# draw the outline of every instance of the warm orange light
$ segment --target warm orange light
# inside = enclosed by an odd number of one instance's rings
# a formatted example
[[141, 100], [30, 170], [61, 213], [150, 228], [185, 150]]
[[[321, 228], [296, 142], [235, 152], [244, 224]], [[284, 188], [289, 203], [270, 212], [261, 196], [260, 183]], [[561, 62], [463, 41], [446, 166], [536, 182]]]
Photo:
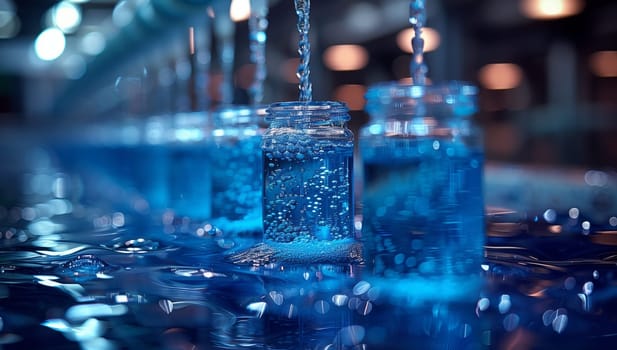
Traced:
[[[422, 28], [422, 37], [424, 40], [424, 46], [423, 51], [428, 52], [436, 50], [440, 44], [440, 36], [439, 32], [434, 29], [428, 27]], [[411, 27], [403, 30], [398, 33], [396, 38], [397, 44], [402, 51], [409, 53], [413, 52], [412, 48], [411, 41], [414, 35], [414, 31]]]
[[580, 13], [584, 6], [584, 2], [581, 0], [521, 0], [520, 6], [523, 14], [529, 18], [538, 19], [553, 19], [567, 17]]
[[362, 69], [367, 65], [369, 57], [367, 50], [363, 47], [359, 45], [332, 45], [324, 51], [323, 58], [324, 64], [330, 69], [334, 71], [350, 71]]
[[592, 54], [590, 58], [590, 68], [593, 74], [600, 77], [617, 77], [617, 51], [599, 51]]
[[365, 103], [364, 95], [366, 92], [366, 88], [364, 85], [356, 84], [345, 84], [337, 87], [334, 92], [334, 99], [346, 103], [350, 111], [356, 111], [363, 110]]
[[481, 85], [487, 89], [494, 90], [501, 90], [512, 89], [520, 85], [523, 75], [522, 70], [518, 65], [510, 63], [496, 63], [494, 64], [488, 64], [481, 68], [478, 74], [478, 79]]
[[234, 22], [238, 22], [246, 20], [250, 17], [251, 8], [250, 7], [250, 0], [232, 0], [230, 7], [230, 17]]
[[298, 66], [300, 62], [299, 58], [290, 58], [283, 62], [281, 68], [280, 72], [284, 80], [290, 83], [297, 84], [299, 80], [296, 74]]

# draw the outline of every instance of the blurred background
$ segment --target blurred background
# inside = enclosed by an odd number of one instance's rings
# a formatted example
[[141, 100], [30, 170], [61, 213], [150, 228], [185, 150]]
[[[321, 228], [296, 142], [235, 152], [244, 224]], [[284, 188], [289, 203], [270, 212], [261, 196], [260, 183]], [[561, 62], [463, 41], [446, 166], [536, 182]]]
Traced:
[[[617, 165], [617, 23], [617, 3], [609, 0], [427, 0], [426, 60], [431, 81], [459, 79], [473, 82], [480, 87], [478, 120], [485, 129], [487, 158], [506, 161], [606, 168]], [[182, 9], [184, 1], [110, 0], [24, 0], [0, 0], [0, 119], [5, 122], [56, 121], [71, 118], [108, 118], [129, 95], [115, 85], [118, 76], [139, 75], [139, 66], [155, 70], [185, 54], [187, 19], [208, 21], [207, 9], [201, 13]], [[354, 112], [352, 126], [356, 128], [365, 122], [363, 94], [367, 86], [378, 81], [409, 79], [410, 37], [407, 0], [337, 0], [333, 1], [313, 1], [311, 11], [312, 75], [314, 99], [334, 99], [346, 101]], [[270, 0], [267, 52], [268, 73], [264, 103], [297, 99], [297, 45], [296, 18], [292, 0]], [[254, 73], [254, 66], [249, 63], [247, 18], [250, 10], [249, 0], [232, 0], [232, 17], [235, 21], [234, 102], [243, 103]], [[150, 6], [156, 8], [178, 6], [176, 17], [164, 20], [137, 16], [138, 10]], [[213, 86], [222, 81], [217, 59], [211, 59], [209, 90], [195, 93], [208, 94], [213, 105], [221, 98]], [[141, 105], [139, 113], [156, 113], [155, 107]], [[213, 38], [212, 53], [217, 52]]]
[[[542, 189], [542, 181], [560, 176], [568, 185], [568, 174], [576, 174], [573, 181], [593, 189], [596, 203], [607, 212], [616, 208], [615, 196], [607, 195], [617, 163], [617, 2], [608, 0], [428, 0], [425, 45], [429, 81], [466, 80], [480, 87], [477, 122], [484, 128], [486, 155], [489, 164], [509, 164], [492, 170], [498, 179], [522, 180], [512, 166], [532, 166], [559, 170], [544, 177], [532, 176]], [[212, 108], [221, 103], [220, 85], [223, 79], [220, 56], [222, 36], [211, 32], [208, 52], [201, 60], [207, 63], [207, 84], [199, 88], [195, 71], [186, 73], [181, 64], [194, 53], [189, 40], [195, 28], [212, 27], [215, 17], [212, 5], [219, 1], [157, 0], [0, 0], [0, 119], [5, 126], [39, 128], [116, 118], [123, 115], [142, 116], [179, 112], [178, 101], [185, 97], [194, 111], [201, 100]], [[314, 100], [332, 99], [345, 101], [352, 111], [351, 128], [356, 130], [367, 121], [363, 96], [368, 86], [381, 81], [408, 80], [411, 51], [407, 0], [314, 0], [311, 5], [311, 73]], [[270, 0], [266, 60], [268, 70], [263, 103], [298, 99], [296, 69], [298, 65], [296, 17], [292, 0]], [[234, 48], [233, 73], [233, 103], [246, 104], [255, 69], [249, 58], [248, 18], [250, 11], [250, 0], [232, 0], [230, 10]], [[504, 196], [515, 196], [516, 189]]]
[[[606, 0], [427, 0], [426, 60], [431, 81], [459, 79], [470, 81], [481, 87], [478, 120], [486, 130], [486, 157], [497, 160], [578, 166], [611, 167], [617, 165], [617, 36], [617, 2]], [[181, 7], [191, 1], [103, 0], [0, 0], [0, 119], [4, 122], [107, 118], [130, 93], [119, 92], [114, 84], [119, 76], [127, 75], [127, 67], [132, 67], [133, 73], [143, 66], [155, 70], [185, 54], [187, 20], [208, 21], [207, 9], [201, 13]], [[408, 0], [337, 0], [333, 1], [313, 1], [311, 10], [312, 72], [314, 99], [336, 99], [346, 101], [354, 112], [353, 127], [365, 122], [363, 94], [367, 86], [379, 81], [408, 79], [410, 54], [408, 12]], [[267, 50], [268, 73], [264, 102], [297, 99], [297, 45], [296, 18], [292, 0], [271, 0], [270, 5]], [[234, 102], [243, 103], [254, 73], [254, 66], [249, 63], [247, 18], [250, 11], [249, 0], [232, 0], [231, 12], [235, 23]], [[214, 106], [220, 97], [213, 85], [221, 83], [219, 61], [211, 59], [209, 91], [195, 93], [208, 95]], [[164, 19], [137, 15], [139, 8], [177, 6], [176, 17]], [[144, 113], [155, 112], [155, 107], [142, 107]], [[217, 49], [215, 37], [211, 46], [213, 54]]]

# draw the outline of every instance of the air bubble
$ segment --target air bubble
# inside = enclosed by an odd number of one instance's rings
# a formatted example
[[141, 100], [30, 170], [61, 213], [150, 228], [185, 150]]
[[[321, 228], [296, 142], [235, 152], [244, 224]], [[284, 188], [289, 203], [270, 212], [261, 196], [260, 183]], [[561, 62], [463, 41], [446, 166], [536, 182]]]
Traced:
[[548, 209], [543, 213], [543, 217], [547, 223], [552, 223], [556, 220], [557, 216], [557, 214], [555, 210], [553, 209]]
[[369, 283], [365, 281], [359, 281], [353, 288], [353, 294], [356, 295], [361, 295], [366, 293], [371, 287], [370, 283]]
[[318, 314], [325, 314], [329, 311], [330, 307], [329, 303], [323, 300], [319, 300], [315, 302], [314, 307]]
[[477, 310], [480, 311], [486, 311], [490, 305], [490, 300], [487, 298], [481, 298], [477, 303]]
[[593, 291], [594, 286], [593, 282], [587, 281], [583, 286], [583, 293], [586, 295], [590, 295]]
[[506, 294], [505, 294], [501, 296], [501, 298], [498, 307], [500, 313], [503, 314], [507, 313], [510, 309], [511, 307], [511, 303], [510, 296]]
[[518, 327], [520, 321], [520, 317], [516, 314], [513, 313], [506, 316], [503, 321], [503, 325], [505, 330], [509, 332], [510, 332], [514, 330]]
[[565, 329], [567, 325], [568, 321], [568, 316], [564, 314], [561, 314], [556, 317], [552, 322], [553, 330], [558, 333], [562, 333]]

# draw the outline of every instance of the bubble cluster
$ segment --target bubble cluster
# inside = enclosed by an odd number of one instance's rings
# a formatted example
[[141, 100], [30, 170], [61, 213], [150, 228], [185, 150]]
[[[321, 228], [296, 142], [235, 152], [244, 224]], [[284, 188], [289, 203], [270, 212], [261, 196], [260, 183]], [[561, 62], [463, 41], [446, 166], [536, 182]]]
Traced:
[[263, 144], [265, 176], [264, 174], [264, 234], [267, 241], [284, 242], [320, 240], [337, 240], [351, 237], [353, 233], [353, 213], [352, 162], [353, 146], [349, 143], [315, 139], [307, 135], [277, 135]]
[[438, 274], [466, 274], [476, 269], [479, 264], [483, 242], [483, 209], [481, 172], [482, 154], [474, 152], [461, 143], [443, 139], [375, 138], [362, 140], [360, 145], [364, 160], [363, 223], [362, 230], [368, 246], [374, 257], [373, 271], [379, 274], [392, 277], [414, 273], [427, 275]]
[[223, 140], [213, 148], [211, 156], [212, 196], [212, 218], [224, 217], [231, 220], [241, 220], [250, 215], [261, 212], [261, 185], [262, 166], [259, 136], [245, 138]]

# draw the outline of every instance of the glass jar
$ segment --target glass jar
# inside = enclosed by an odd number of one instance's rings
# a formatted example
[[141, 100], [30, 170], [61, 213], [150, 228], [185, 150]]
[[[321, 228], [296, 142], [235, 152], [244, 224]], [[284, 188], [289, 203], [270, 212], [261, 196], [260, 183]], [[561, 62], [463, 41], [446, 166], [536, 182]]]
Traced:
[[227, 235], [261, 237], [262, 229], [262, 167], [261, 138], [265, 128], [264, 117], [266, 108], [255, 106], [228, 106], [219, 108], [213, 115], [213, 128], [209, 151], [212, 199], [212, 222]]
[[362, 234], [372, 270], [376, 275], [397, 276], [412, 274], [429, 275], [464, 275], [479, 270], [483, 252], [484, 237], [483, 172], [483, 150], [481, 133], [471, 119], [476, 110], [476, 87], [458, 82], [451, 82], [446, 84], [421, 86], [382, 83], [370, 87], [366, 94], [366, 110], [370, 116], [370, 122], [360, 130], [359, 148], [363, 165], [362, 208]]
[[263, 205], [264, 241], [285, 243], [327, 241], [342, 241], [353, 238], [354, 199], [353, 188], [353, 134], [345, 125], [350, 118], [347, 107], [339, 102], [293, 102], [277, 103], [270, 105], [266, 119], [270, 124], [263, 137], [262, 146], [264, 163], [263, 188]]
[[207, 111], [200, 112], [181, 112], [173, 115], [173, 126], [170, 133], [169, 152], [169, 207], [177, 218], [181, 219], [188, 218], [192, 220], [203, 220], [211, 217], [211, 168], [209, 164], [208, 144], [210, 140], [211, 126], [211, 116]]

